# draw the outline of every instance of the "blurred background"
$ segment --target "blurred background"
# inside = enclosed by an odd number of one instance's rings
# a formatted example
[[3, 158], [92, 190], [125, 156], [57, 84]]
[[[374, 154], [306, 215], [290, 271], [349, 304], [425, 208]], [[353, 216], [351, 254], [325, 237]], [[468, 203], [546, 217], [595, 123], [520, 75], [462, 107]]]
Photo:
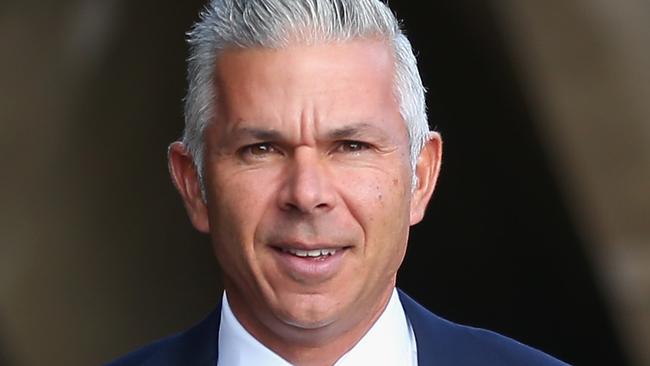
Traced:
[[[421, 72], [427, 88], [431, 123], [445, 138], [445, 155], [441, 180], [425, 221], [414, 228], [409, 251], [398, 281], [400, 286], [431, 309], [452, 320], [499, 331], [577, 365], [650, 365], [650, 3], [643, 0], [604, 0], [490, 1], [456, 0], [417, 5], [413, 2], [391, 2], [418, 52]], [[3, 159], [0, 180], [0, 366], [98, 365], [161, 336], [184, 329], [201, 319], [221, 296], [218, 272], [207, 238], [194, 232], [166, 174], [166, 146], [181, 133], [186, 49], [184, 33], [196, 19], [204, 1], [62, 0], [58, 1], [3, 0], [0, 5], [0, 152]]]

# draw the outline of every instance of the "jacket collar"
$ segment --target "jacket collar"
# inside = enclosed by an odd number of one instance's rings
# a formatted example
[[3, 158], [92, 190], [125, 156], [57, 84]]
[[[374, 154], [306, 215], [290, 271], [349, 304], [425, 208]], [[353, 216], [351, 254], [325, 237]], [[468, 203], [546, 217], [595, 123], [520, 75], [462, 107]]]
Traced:
[[[193, 365], [208, 366], [216, 366], [218, 357], [218, 334], [220, 327], [220, 319], [222, 304], [220, 300], [215, 309], [201, 322], [186, 332], [176, 337], [176, 345], [156, 357], [149, 360], [145, 365], [158, 366], [173, 365], [191, 360]], [[440, 324], [447, 322], [433, 314], [412, 299], [402, 291], [398, 289], [399, 299], [410, 322], [415, 335], [417, 344], [418, 362], [420, 366], [426, 365], [434, 360], [436, 355], [444, 353], [443, 345], [438, 342], [433, 342], [434, 339], [440, 339], [440, 333], [446, 328]], [[170, 345], [175, 340], [169, 339]]]
[[437, 365], [444, 365], [440, 356], [446, 353], [443, 345], [436, 340], [447, 338], [441, 333], [445, 333], [447, 321], [438, 317], [412, 299], [402, 291], [398, 289], [399, 296], [406, 315], [413, 329], [415, 335], [417, 347], [418, 361], [419, 366], [427, 365], [432, 363], [436, 360]]

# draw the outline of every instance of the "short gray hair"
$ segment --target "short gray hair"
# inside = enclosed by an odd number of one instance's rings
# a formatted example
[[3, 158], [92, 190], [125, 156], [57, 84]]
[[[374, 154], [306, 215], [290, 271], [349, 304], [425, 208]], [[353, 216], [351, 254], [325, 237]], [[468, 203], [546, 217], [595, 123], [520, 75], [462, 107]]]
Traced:
[[188, 42], [190, 46], [190, 55], [188, 61], [188, 90], [185, 99], [185, 127], [182, 141], [193, 158], [202, 184], [204, 164], [204, 143], [203, 134], [206, 127], [215, 116], [215, 93], [213, 81], [215, 64], [220, 52], [229, 47], [254, 48], [282, 48], [296, 42], [311, 44], [321, 42], [333, 42], [367, 38], [384, 38], [393, 49], [395, 68], [395, 94], [400, 106], [400, 113], [406, 124], [409, 139], [411, 168], [413, 172], [421, 150], [429, 138], [429, 129], [426, 112], [425, 91], [418, 71], [416, 59], [409, 41], [401, 29], [398, 21], [387, 5], [379, 0], [211, 0], [200, 16], [199, 20], [188, 33]]

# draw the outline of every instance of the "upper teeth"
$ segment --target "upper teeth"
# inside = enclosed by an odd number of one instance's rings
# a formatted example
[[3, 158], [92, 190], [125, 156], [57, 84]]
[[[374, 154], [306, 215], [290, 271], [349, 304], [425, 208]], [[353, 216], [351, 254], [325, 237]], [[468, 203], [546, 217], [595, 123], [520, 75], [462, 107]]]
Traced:
[[315, 257], [327, 255], [333, 255], [336, 253], [336, 249], [323, 249], [307, 250], [303, 250], [287, 248], [286, 248], [281, 249], [285, 252], [287, 252], [300, 257]]

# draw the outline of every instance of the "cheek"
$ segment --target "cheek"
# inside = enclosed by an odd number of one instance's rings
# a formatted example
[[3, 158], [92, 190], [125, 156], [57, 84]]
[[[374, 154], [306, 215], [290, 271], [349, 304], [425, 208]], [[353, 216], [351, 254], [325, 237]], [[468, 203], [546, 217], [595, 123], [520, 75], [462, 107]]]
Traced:
[[383, 237], [389, 240], [394, 244], [396, 239], [402, 241], [408, 231], [410, 199], [409, 182], [406, 177], [396, 174], [390, 175], [383, 172], [373, 172], [376, 174], [355, 175], [349, 174], [345, 184], [339, 187], [350, 212], [355, 219], [363, 228], [368, 240], [372, 242], [383, 241]]
[[272, 196], [269, 184], [260, 185], [257, 183], [264, 180], [257, 179], [253, 180], [243, 176], [238, 176], [237, 179], [230, 179], [222, 181], [217, 181], [212, 190], [211, 202], [209, 202], [211, 234], [217, 255], [226, 255], [230, 257], [241, 255], [248, 257], [253, 255], [255, 239], [255, 234], [262, 217], [268, 206]]

